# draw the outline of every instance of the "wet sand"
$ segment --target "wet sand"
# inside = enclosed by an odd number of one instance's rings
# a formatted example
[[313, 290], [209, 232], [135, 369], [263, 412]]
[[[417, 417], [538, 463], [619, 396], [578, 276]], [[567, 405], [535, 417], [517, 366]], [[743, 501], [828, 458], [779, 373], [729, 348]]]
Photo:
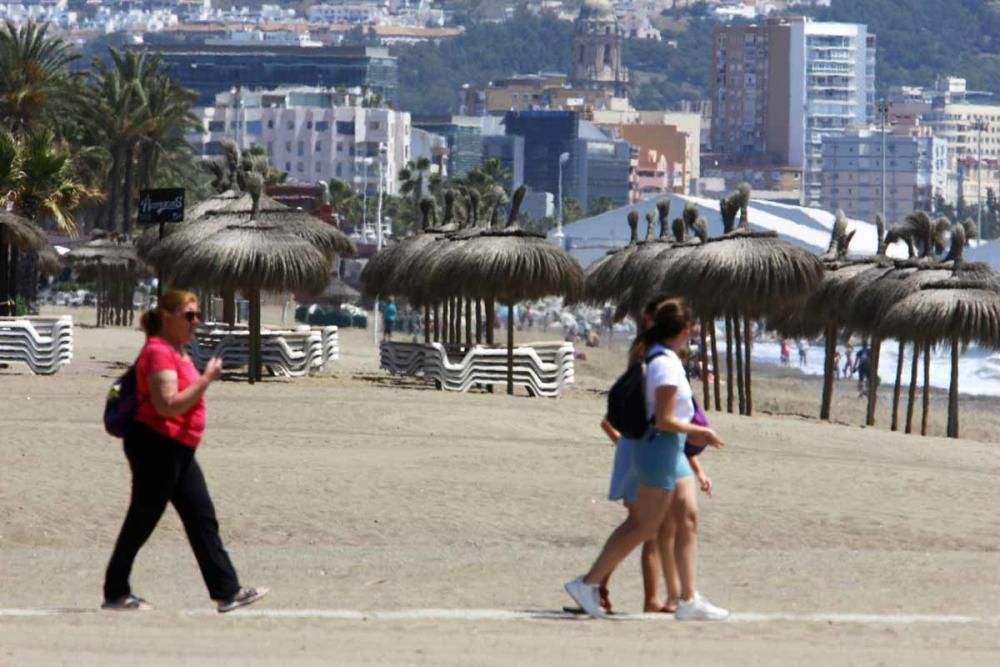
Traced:
[[[587, 349], [588, 361], [577, 363], [578, 383], [559, 400], [439, 392], [418, 381], [393, 379], [378, 370], [371, 331], [341, 331], [341, 361], [326, 376], [258, 383], [222, 382], [209, 391], [209, 430], [198, 454], [214, 496], [224, 540], [245, 583], [271, 587], [272, 596], [249, 610], [218, 618], [211, 606], [175, 513], [169, 511], [136, 563], [132, 587], [157, 607], [148, 614], [97, 613], [104, 567], [127, 504], [128, 473], [119, 442], [104, 435], [99, 421], [106, 387], [142, 344], [139, 331], [77, 327], [75, 363], [49, 378], [0, 370], [0, 664], [452, 664], [601, 664], [620, 662], [730, 665], [993, 664], [1000, 661], [1000, 523], [1000, 449], [990, 441], [1000, 425], [996, 399], [963, 400], [964, 441], [908, 436], [881, 428], [858, 428], [864, 409], [850, 382], [839, 383], [833, 424], [817, 423], [819, 380], [756, 366], [755, 418], [708, 413], [728, 443], [724, 451], [706, 453], [703, 463], [716, 484], [715, 498], [703, 500], [700, 589], [715, 602], [743, 615], [739, 622], [712, 624], [521, 619], [501, 620], [504, 611], [556, 611], [568, 602], [561, 583], [585, 569], [623, 512], [604, 498], [613, 451], [598, 429], [606, 387], [621, 369], [621, 350]], [[633, 555], [612, 580], [612, 599], [619, 610], [636, 612], [642, 601], [637, 559]], [[330, 618], [332, 610], [399, 613], [365, 620]], [[943, 431], [944, 405], [938, 393], [932, 411], [935, 432]], [[27, 610], [66, 608], [77, 613], [26, 617]], [[452, 619], [413, 610], [451, 610]], [[264, 321], [277, 321], [281, 310], [268, 309]], [[475, 621], [472, 609], [494, 610]], [[304, 617], [268, 616], [279, 610]]]

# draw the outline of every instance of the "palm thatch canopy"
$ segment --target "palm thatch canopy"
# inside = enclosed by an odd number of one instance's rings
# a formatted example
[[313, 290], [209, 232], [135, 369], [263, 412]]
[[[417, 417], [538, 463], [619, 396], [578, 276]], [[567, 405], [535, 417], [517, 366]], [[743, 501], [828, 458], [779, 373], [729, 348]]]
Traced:
[[361, 293], [338, 278], [332, 278], [322, 292], [314, 296], [306, 297], [303, 301], [309, 303], [317, 303], [338, 305], [344, 303], [354, 303], [360, 298]]
[[955, 336], [965, 345], [975, 342], [994, 347], [1000, 346], [1000, 294], [995, 283], [972, 281], [951, 280], [927, 283], [889, 308], [878, 324], [879, 335], [884, 338], [893, 338], [933, 345], [950, 340]]
[[545, 236], [520, 229], [516, 222], [520, 204], [526, 191], [523, 186], [515, 192], [507, 227], [499, 230], [492, 229], [482, 231], [472, 237], [441, 242], [452, 246], [434, 264], [427, 287], [427, 292], [440, 299], [454, 297], [494, 299], [502, 303], [509, 304], [555, 295], [577, 300], [582, 293], [584, 278], [580, 267], [570, 255], [548, 241]]
[[665, 291], [682, 295], [689, 298], [703, 317], [713, 317], [729, 313], [738, 313], [750, 317], [763, 317], [786, 310], [792, 303], [800, 303], [817, 288], [824, 274], [823, 264], [816, 256], [779, 238], [775, 232], [751, 232], [741, 230], [710, 240], [684, 257], [673, 262], [664, 279]]
[[132, 242], [126, 239], [104, 238], [97, 238], [75, 248], [65, 255], [65, 259], [73, 268], [85, 272], [96, 267], [108, 268], [113, 270], [130, 271], [140, 268], [142, 263]]
[[62, 260], [56, 251], [50, 245], [39, 251], [38, 256], [40, 269], [43, 274], [49, 276], [54, 276], [62, 270]]
[[48, 239], [42, 230], [28, 219], [12, 212], [0, 209], [0, 239], [5, 243], [11, 244], [19, 250], [26, 252], [38, 252], [48, 246]]
[[630, 230], [630, 241], [628, 245], [608, 252], [605, 256], [588, 267], [585, 274], [582, 298], [589, 304], [599, 306], [617, 298], [619, 294], [618, 290], [620, 286], [618, 277], [622, 269], [629, 261], [632, 255], [638, 248], [638, 229], [639, 215], [637, 211], [633, 210], [628, 213], [627, 220]]

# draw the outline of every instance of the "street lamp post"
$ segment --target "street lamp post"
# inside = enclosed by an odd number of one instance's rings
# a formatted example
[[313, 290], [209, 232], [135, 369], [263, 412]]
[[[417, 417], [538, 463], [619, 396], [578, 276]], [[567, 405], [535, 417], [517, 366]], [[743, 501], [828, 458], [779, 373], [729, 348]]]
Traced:
[[886, 215], [886, 131], [888, 123], [889, 106], [886, 100], [880, 100], [877, 105], [881, 129], [881, 213], [884, 219]]
[[982, 240], [982, 139], [983, 132], [987, 129], [987, 122], [983, 119], [978, 119], [972, 123], [971, 128], [977, 132], [977, 232], [977, 238]]
[[555, 235], [555, 239], [558, 245], [562, 250], [564, 241], [563, 224], [563, 196], [562, 192], [563, 172], [563, 167], [570, 157], [568, 152], [564, 152], [559, 155], [558, 170], [558, 204], [557, 230]]
[[[378, 183], [376, 211], [376, 252], [381, 252], [383, 245], [383, 230], [382, 215], [383, 193], [383, 165], [386, 153], [386, 145], [380, 142], [378, 145]], [[373, 318], [373, 336], [375, 344], [378, 345], [378, 320], [379, 300], [376, 294]]]

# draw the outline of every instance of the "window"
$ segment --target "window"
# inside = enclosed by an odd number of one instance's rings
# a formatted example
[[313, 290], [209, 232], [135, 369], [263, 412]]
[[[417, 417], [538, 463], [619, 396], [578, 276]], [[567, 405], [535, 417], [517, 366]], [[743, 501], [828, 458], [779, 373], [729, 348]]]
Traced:
[[261, 121], [257, 120], [258, 121], [248, 121], [246, 124], [246, 129], [248, 134], [252, 134], [257, 135], [261, 134], [262, 129], [261, 125]]
[[310, 119], [306, 124], [306, 129], [311, 130], [313, 129], [313, 123]]
[[316, 144], [314, 149], [316, 153], [318, 153], [322, 152], [322, 142], [318, 141], [314, 143]]
[[210, 121], [208, 124], [208, 132], [220, 132], [225, 131], [225, 121]]
[[304, 166], [302, 162], [297, 162], [296, 167], [296, 171], [300, 173], [304, 172]]
[[355, 126], [354, 122], [342, 121], [336, 121], [336, 130], [337, 134], [348, 135], [355, 135]]
[[286, 126], [288, 130], [294, 130], [295, 128], [295, 124], [294, 120], [291, 120], [287, 121]]
[[290, 172], [291, 170], [291, 164], [290, 162], [286, 162], [285, 164], [284, 171], [286, 172]]
[[605, 65], [611, 65], [611, 49], [609, 45], [605, 45], [603, 51], [603, 61]]
[[267, 122], [267, 128], [269, 129], [273, 129], [274, 127], [274, 121], [273, 119], [269, 119]]
[[335, 170], [336, 175], [338, 178], [342, 176], [342, 166], [339, 162], [338, 164], [337, 162]]
[[305, 144], [303, 141], [299, 141], [298, 143], [297, 141], [297, 155], [300, 157], [304, 155], [304, 150]]
[[381, 126], [379, 121], [371, 121], [369, 125], [370, 129], [373, 130], [379, 130]]
[[290, 141], [286, 141], [285, 144], [285, 152], [288, 153], [292, 152], [292, 144]]
[[336, 152], [338, 153], [342, 153], [343, 151], [344, 145], [343, 147], [343, 142], [337, 142], [336, 148]]
[[317, 132], [324, 132], [329, 131], [329, 121], [317, 121], [315, 124], [315, 128]]

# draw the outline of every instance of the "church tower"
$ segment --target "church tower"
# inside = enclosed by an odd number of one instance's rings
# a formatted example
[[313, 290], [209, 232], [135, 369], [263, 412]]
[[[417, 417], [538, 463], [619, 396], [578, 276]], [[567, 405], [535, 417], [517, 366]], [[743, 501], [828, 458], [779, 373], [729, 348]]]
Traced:
[[627, 97], [628, 74], [622, 63], [622, 40], [620, 28], [612, 6], [607, 0], [584, 0], [574, 26], [573, 49], [573, 61], [571, 82], [574, 87], [607, 90], [617, 97]]

